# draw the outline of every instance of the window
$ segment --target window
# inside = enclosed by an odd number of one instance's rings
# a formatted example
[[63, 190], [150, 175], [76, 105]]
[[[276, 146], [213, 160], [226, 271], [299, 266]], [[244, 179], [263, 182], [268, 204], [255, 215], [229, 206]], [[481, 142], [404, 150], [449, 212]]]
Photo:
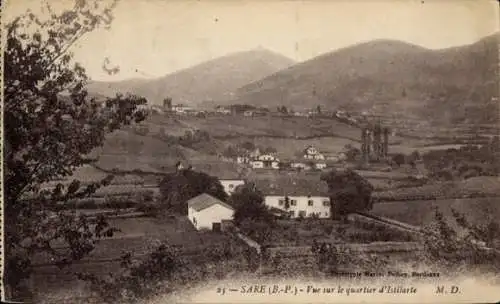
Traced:
[[308, 200], [308, 206], [313, 206], [313, 202], [314, 204], [313, 200]]
[[325, 216], [329, 217], [327, 216], [329, 216], [329, 212], [325, 212]]
[[330, 201], [326, 200], [323, 201], [323, 206], [329, 206], [330, 205]]
[[289, 211], [289, 213], [291, 217], [295, 217], [295, 211]]
[[306, 215], [306, 211], [299, 211], [298, 215], [300, 216], [298, 217], [305, 217]]
[[234, 185], [233, 184], [229, 184], [229, 189], [233, 189], [234, 187]]
[[284, 200], [279, 200], [278, 203], [279, 206], [283, 206], [284, 204]]
[[291, 200], [290, 203], [291, 206], [296, 206], [297, 204], [297, 200]]
[[197, 222], [195, 217], [193, 217], [193, 223], [196, 227], [197, 223]]

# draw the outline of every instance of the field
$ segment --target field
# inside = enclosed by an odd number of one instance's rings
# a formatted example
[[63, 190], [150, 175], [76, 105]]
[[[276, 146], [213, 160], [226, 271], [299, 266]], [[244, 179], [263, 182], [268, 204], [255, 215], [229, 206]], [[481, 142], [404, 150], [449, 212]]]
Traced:
[[374, 214], [414, 225], [421, 226], [429, 224], [434, 220], [434, 208], [437, 207], [443, 213], [445, 217], [452, 217], [451, 207], [462, 213], [471, 221], [478, 223], [485, 223], [491, 218], [500, 224], [500, 197], [492, 197], [490, 198], [456, 199], [451, 199], [435, 200], [382, 202], [374, 204], [372, 212]]
[[359, 139], [360, 133], [358, 128], [339, 122], [333, 119], [320, 118], [290, 117], [265, 116], [261, 117], [227, 116], [209, 116], [205, 118], [193, 117], [188, 116], [184, 117], [170, 117], [159, 115], [152, 115], [146, 123], [153, 130], [163, 127], [167, 133], [174, 135], [181, 135], [187, 130], [207, 130], [213, 138], [226, 138], [242, 136], [245, 137], [257, 137], [262, 136], [300, 138], [304, 137], [308, 138], [316, 136], [336, 135], [339, 137], [350, 138], [354, 140]]
[[[359, 142], [350, 139], [337, 137], [326, 137], [307, 139], [281, 138], [263, 137], [256, 137], [251, 139], [250, 139], [255, 145], [265, 147], [272, 147], [276, 149], [279, 158], [284, 159], [296, 159], [297, 152], [302, 152], [307, 146], [311, 145], [317, 148], [320, 152], [328, 155], [338, 153], [344, 151], [344, 148], [348, 143], [355, 147], [359, 146]], [[239, 138], [230, 139], [226, 140], [234, 145], [249, 141], [249, 139], [245, 137], [241, 137]]]
[[203, 263], [208, 256], [207, 248], [211, 248], [225, 244], [229, 244], [238, 250], [244, 247], [241, 243], [226, 235], [213, 232], [197, 232], [185, 217], [157, 219], [144, 217], [143, 218], [111, 219], [109, 224], [121, 230], [112, 237], [100, 241], [94, 251], [82, 261], [73, 265], [69, 268], [61, 271], [49, 263], [43, 256], [35, 262], [34, 273], [32, 283], [41, 293], [54, 292], [60, 289], [71, 288], [82, 290], [83, 282], [75, 280], [74, 273], [80, 271], [92, 273], [105, 276], [109, 273], [115, 273], [120, 270], [119, 259], [126, 252], [132, 253], [133, 258], [140, 258], [154, 250], [161, 243], [166, 243], [177, 249], [181, 257], [192, 256], [193, 263]]
[[263, 243], [271, 247], [279, 247], [312, 246], [313, 242], [324, 242], [332, 244], [357, 243], [386, 242], [390, 241], [397, 242], [405, 242], [413, 240], [409, 234], [383, 226], [373, 224], [357, 222], [343, 223], [329, 219], [305, 219], [301, 220], [279, 220], [276, 227], [273, 227], [269, 237]]
[[493, 197], [500, 196], [500, 181], [498, 177], [494, 177], [480, 176], [461, 181], [434, 183], [418, 187], [394, 189], [374, 193], [374, 197], [379, 201], [406, 201], [423, 200], [440, 199], [459, 198], [482, 197]]

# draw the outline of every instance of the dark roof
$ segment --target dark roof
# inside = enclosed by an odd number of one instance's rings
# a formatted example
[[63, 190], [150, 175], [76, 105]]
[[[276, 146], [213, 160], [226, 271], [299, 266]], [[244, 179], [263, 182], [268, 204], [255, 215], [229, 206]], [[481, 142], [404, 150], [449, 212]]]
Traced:
[[219, 204], [227, 208], [232, 209], [233, 209], [231, 206], [212, 196], [208, 194], [204, 193], [203, 193], [187, 201], [188, 207], [188, 208], [192, 208], [197, 211], [199, 211], [210, 207], [216, 204]]
[[257, 179], [251, 180], [256, 186], [264, 195], [284, 195], [317, 196], [328, 196], [328, 187], [326, 183], [320, 180], [319, 176], [312, 176], [309, 178], [290, 176], [278, 176], [274, 178], [262, 179]]

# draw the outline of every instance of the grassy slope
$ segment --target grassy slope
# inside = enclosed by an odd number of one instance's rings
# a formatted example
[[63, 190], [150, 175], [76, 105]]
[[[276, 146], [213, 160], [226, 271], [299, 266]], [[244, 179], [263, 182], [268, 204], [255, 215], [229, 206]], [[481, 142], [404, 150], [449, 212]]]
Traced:
[[415, 225], [425, 225], [431, 223], [434, 218], [434, 206], [443, 212], [445, 217], [452, 218], [451, 207], [462, 213], [470, 220], [476, 223], [486, 223], [486, 220], [492, 219], [500, 223], [500, 197], [490, 197], [488, 198], [458, 199], [427, 200], [425, 201], [400, 201], [375, 203], [373, 210], [374, 214], [382, 216]]
[[409, 201], [431, 199], [462, 198], [465, 198], [477, 196], [496, 196], [500, 197], [500, 181], [499, 177], [491, 177], [482, 176], [478, 177], [474, 177], [463, 181], [435, 183], [426, 185], [419, 187], [405, 188], [376, 192], [373, 196], [380, 201]]

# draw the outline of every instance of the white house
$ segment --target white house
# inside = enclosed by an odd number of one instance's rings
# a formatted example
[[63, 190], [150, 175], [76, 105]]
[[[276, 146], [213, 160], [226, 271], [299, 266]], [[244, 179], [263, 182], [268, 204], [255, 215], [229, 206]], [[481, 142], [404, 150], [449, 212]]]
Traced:
[[315, 168], [321, 170], [326, 168], [327, 166], [328, 165], [324, 162], [319, 162], [315, 163]]
[[312, 146], [308, 146], [304, 151], [304, 157], [305, 159], [318, 160], [323, 160], [325, 159], [324, 155], [319, 152], [316, 148]]
[[267, 154], [262, 154], [257, 157], [257, 160], [263, 162], [263, 167], [266, 168], [279, 169], [279, 160], [277, 157], [270, 153], [265, 153]]
[[221, 106], [217, 106], [219, 107], [216, 107], [216, 113], [226, 115], [228, 115], [232, 113], [231, 109]]
[[258, 189], [264, 194], [264, 201], [266, 205], [273, 209], [278, 209], [289, 213], [292, 218], [317, 216], [320, 218], [329, 218], [331, 215], [330, 199], [328, 195], [328, 188], [325, 182], [319, 180], [303, 179], [294, 180], [293, 177], [284, 176], [270, 180], [257, 180], [253, 181]]
[[254, 159], [249, 162], [252, 168], [255, 169], [260, 169], [264, 168], [264, 161]]
[[194, 110], [190, 107], [186, 106], [182, 104], [177, 104], [179, 105], [174, 105], [171, 110], [179, 114], [184, 114], [188, 112], [192, 111]]
[[248, 156], [242, 155], [240, 155], [236, 157], [236, 162], [240, 164], [246, 164], [250, 162], [250, 158]]
[[246, 182], [242, 179], [219, 179], [220, 182], [224, 188], [225, 192], [229, 195], [231, 195], [238, 186], [246, 184], [244, 183]]
[[310, 165], [307, 164], [303, 162], [298, 161], [300, 162], [291, 162], [290, 167], [294, 169], [309, 170], [311, 169]]
[[197, 230], [204, 229], [208, 229], [212, 230], [214, 226], [219, 225], [224, 220], [233, 220], [234, 209], [229, 205], [216, 198], [209, 195], [209, 194], [204, 193], [191, 199], [187, 202], [188, 208], [188, 217], [189, 219]]

